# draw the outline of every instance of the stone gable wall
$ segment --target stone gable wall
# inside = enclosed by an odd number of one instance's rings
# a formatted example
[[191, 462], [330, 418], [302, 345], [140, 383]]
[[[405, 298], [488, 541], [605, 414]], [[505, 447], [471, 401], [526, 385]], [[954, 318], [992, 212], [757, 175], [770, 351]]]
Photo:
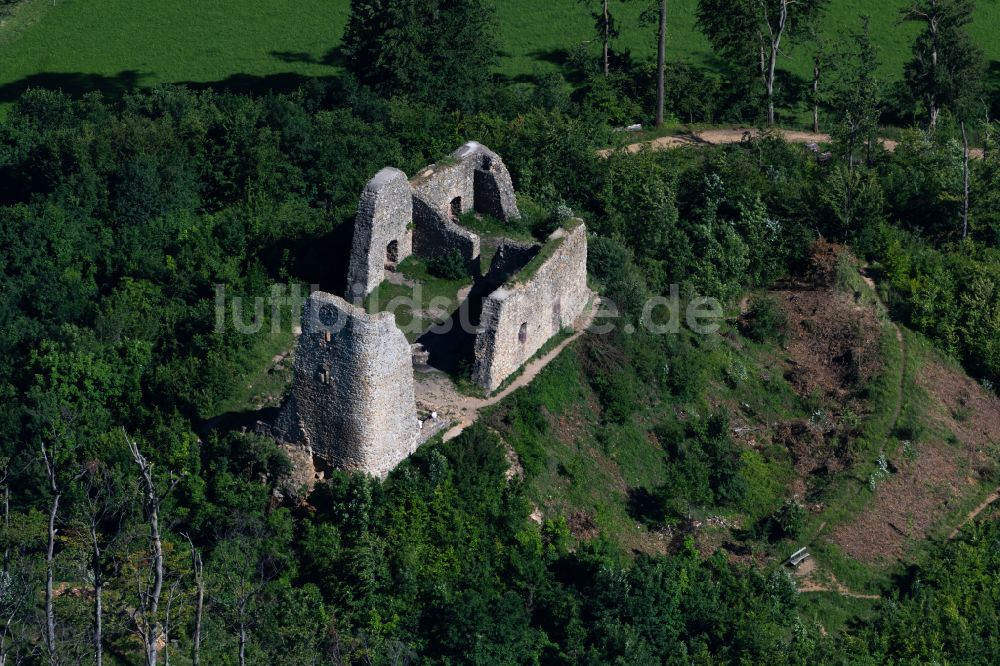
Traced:
[[462, 198], [459, 212], [463, 214], [474, 210], [491, 215], [503, 221], [520, 217], [509, 172], [499, 156], [477, 142], [468, 142], [454, 152], [445, 160], [438, 164], [432, 165], [419, 172], [410, 182], [415, 198], [421, 200], [430, 208], [447, 217], [452, 215], [451, 203], [457, 197]]
[[411, 222], [413, 218], [413, 199], [409, 183], [405, 174], [398, 169], [387, 167], [378, 172], [366, 186], [360, 197], [354, 230], [348, 275], [347, 293], [353, 296], [365, 296], [375, 289], [383, 280], [388, 246], [391, 241], [397, 242], [396, 257], [397, 264], [412, 254], [413, 238]]
[[516, 274], [506, 283], [484, 299], [479, 332], [476, 338], [473, 380], [489, 392], [494, 391], [537, 352], [548, 340], [573, 323], [583, 312], [590, 297], [586, 271], [587, 249], [586, 226], [581, 222], [571, 230], [557, 229], [546, 242], [559, 244], [530, 277], [522, 279]]
[[410, 346], [390, 313], [369, 314], [336, 296], [316, 291], [305, 304], [302, 321], [302, 332], [298, 342], [291, 393], [275, 424], [275, 430], [281, 440], [303, 446], [315, 456], [342, 470], [360, 472], [383, 478], [400, 462], [417, 448], [420, 433], [416, 410]]

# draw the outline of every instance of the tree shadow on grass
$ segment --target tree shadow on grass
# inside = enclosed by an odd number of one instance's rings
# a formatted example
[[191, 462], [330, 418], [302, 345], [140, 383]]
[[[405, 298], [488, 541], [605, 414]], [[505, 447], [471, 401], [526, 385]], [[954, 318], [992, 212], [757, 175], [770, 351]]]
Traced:
[[292, 93], [309, 81], [319, 81], [325, 84], [340, 77], [333, 74], [326, 76], [310, 76], [292, 72], [284, 72], [266, 75], [234, 74], [219, 80], [203, 82], [199, 81], [182, 81], [175, 83], [195, 90], [213, 90], [220, 92], [243, 94]]
[[[40, 72], [0, 85], [0, 103], [9, 103], [17, 101], [25, 91], [34, 88], [42, 88], [61, 91], [73, 97], [80, 97], [88, 93], [97, 92], [110, 101], [118, 101], [128, 92], [154, 87], [143, 83], [154, 74], [135, 70], [125, 70], [114, 76], [77, 72]], [[177, 81], [169, 85], [184, 86], [192, 90], [214, 90], [220, 92], [246, 94], [289, 93], [294, 92], [304, 84], [313, 81], [328, 83], [339, 78], [339, 73], [332, 73], [327, 76], [311, 76], [293, 72], [283, 72], [265, 75], [239, 73], [215, 81]]]
[[107, 75], [77, 72], [40, 72], [0, 85], [0, 102], [14, 102], [27, 90], [33, 88], [42, 88], [60, 90], [71, 96], [81, 96], [86, 93], [97, 91], [109, 99], [119, 99], [126, 93], [141, 86], [143, 80], [150, 77], [153, 73], [134, 70], [123, 70], [116, 75]]
[[985, 88], [987, 99], [990, 109], [990, 117], [994, 119], [1000, 117], [1000, 61], [996, 60], [991, 60], [987, 66], [985, 81]]
[[302, 63], [315, 64], [336, 67], [346, 67], [347, 59], [339, 45], [330, 49], [321, 57], [317, 57], [311, 53], [299, 51], [271, 51], [270, 55], [275, 58], [284, 62], [293, 63]]
[[[567, 81], [575, 85], [581, 84], [587, 79], [587, 74], [581, 66], [578, 60], [574, 59], [571, 49], [560, 48], [533, 50], [527, 54], [534, 60], [549, 63], [557, 66], [559, 71]], [[533, 75], [532, 80], [538, 77]]]

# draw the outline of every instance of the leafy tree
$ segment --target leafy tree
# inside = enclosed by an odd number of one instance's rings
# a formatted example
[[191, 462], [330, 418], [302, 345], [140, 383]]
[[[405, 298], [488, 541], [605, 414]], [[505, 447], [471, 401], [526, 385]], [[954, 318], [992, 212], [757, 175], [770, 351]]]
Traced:
[[837, 65], [837, 77], [832, 94], [834, 108], [838, 121], [832, 133], [834, 140], [848, 159], [848, 169], [854, 169], [856, 152], [864, 149], [866, 162], [870, 164], [874, 148], [878, 142], [878, 123], [882, 110], [882, 85], [877, 75], [877, 48], [871, 40], [869, 17], [865, 16], [861, 18], [862, 28], [853, 35], [853, 44], [839, 54], [839, 61]]
[[347, 67], [361, 82], [371, 86], [385, 96], [406, 95], [456, 108], [470, 108], [486, 95], [498, 55], [494, 11], [480, 0], [351, 0], [351, 11], [343, 38], [343, 51], [347, 59]]
[[878, 175], [871, 170], [860, 168], [854, 170], [838, 163], [834, 168], [824, 185], [821, 195], [821, 199], [839, 224], [837, 234], [847, 238], [857, 238], [862, 229], [878, 222], [883, 218], [884, 196]]
[[981, 49], [972, 42], [965, 28], [971, 22], [975, 4], [972, 0], [916, 0], [901, 10], [901, 21], [919, 23], [924, 27], [913, 44], [912, 58], [903, 71], [912, 96], [924, 104], [931, 130], [936, 128], [941, 108], [949, 108], [960, 115], [969, 115], [971, 106], [978, 105], [983, 76], [983, 57]]
[[698, 25], [718, 52], [748, 71], [756, 70], [764, 89], [767, 106], [767, 125], [775, 125], [774, 97], [777, 62], [782, 52], [782, 41], [792, 41], [808, 33], [809, 23], [817, 17], [825, 4], [825, 0], [699, 0], [697, 12]]

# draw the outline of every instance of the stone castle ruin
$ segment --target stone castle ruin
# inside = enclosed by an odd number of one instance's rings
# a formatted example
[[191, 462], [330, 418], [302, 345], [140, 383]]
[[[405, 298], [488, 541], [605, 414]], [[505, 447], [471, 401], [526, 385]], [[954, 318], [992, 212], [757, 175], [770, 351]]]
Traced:
[[[452, 350], [467, 346], [472, 357], [472, 380], [487, 393], [494, 392], [554, 336], [571, 326], [584, 312], [591, 297], [586, 277], [587, 229], [581, 220], [566, 220], [541, 245], [505, 238], [493, 239], [494, 252], [488, 266], [480, 266], [481, 237], [460, 224], [460, 216], [474, 211], [505, 223], [520, 218], [510, 175], [500, 157], [480, 144], [470, 141], [441, 162], [425, 168], [410, 180], [398, 169], [388, 167], [379, 171], [365, 187], [359, 201], [348, 271], [347, 295], [357, 302], [375, 290], [411, 254], [425, 259], [458, 254], [473, 275], [480, 275], [469, 293], [474, 330], [456, 332], [465, 339], [438, 338], [436, 346]], [[302, 330], [297, 346], [292, 390], [271, 430], [275, 436], [309, 455], [321, 465], [383, 477], [427, 439], [448, 425], [433, 412], [433, 418], [419, 418], [414, 368], [423, 366], [427, 356], [422, 344], [411, 346], [389, 312], [370, 313], [333, 294], [314, 292], [304, 308]], [[432, 344], [433, 331], [419, 338]]]
[[348, 294], [366, 296], [382, 282], [386, 268], [391, 269], [413, 252], [422, 257], [430, 257], [457, 251], [470, 267], [480, 255], [479, 237], [458, 225], [456, 221], [460, 215], [473, 211], [490, 215], [503, 222], [520, 217], [509, 173], [499, 156], [478, 143], [471, 142], [464, 145], [441, 163], [427, 167], [408, 182], [403, 171], [390, 167], [383, 169], [367, 184], [360, 199], [348, 274]]
[[291, 394], [278, 416], [275, 428], [285, 441], [304, 447], [309, 453], [340, 469], [363, 472], [382, 477], [417, 448], [419, 431], [415, 402], [410, 346], [402, 332], [396, 327], [393, 315], [387, 312], [370, 315], [337, 296], [315, 291], [305, 304], [302, 320], [302, 331], [297, 345]]

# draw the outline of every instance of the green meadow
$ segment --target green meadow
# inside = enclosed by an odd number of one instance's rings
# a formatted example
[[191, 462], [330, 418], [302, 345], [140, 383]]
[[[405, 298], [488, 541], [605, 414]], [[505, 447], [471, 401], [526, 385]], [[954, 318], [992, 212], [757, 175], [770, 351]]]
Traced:
[[[0, 24], [0, 104], [10, 102], [28, 86], [45, 85], [76, 93], [94, 89], [114, 94], [127, 89], [164, 83], [221, 84], [234, 89], [288, 88], [303, 78], [335, 75], [343, 66], [336, 49], [349, 13], [349, 0], [173, 0], [164, 3], [145, 0], [28, 0]], [[502, 54], [499, 72], [514, 80], [527, 80], [539, 74], [560, 71], [570, 50], [587, 41], [597, 53], [589, 7], [576, 0], [496, 0]], [[822, 33], [836, 42], [842, 40], [858, 25], [858, 16], [869, 12], [887, 80], [899, 78], [916, 27], [897, 25], [898, 10], [906, 1], [832, 0], [822, 23]], [[706, 39], [696, 28], [695, 13], [697, 0], [669, 0], [669, 60], [708, 65], [717, 64]], [[622, 33], [614, 46], [640, 59], [652, 59], [655, 49], [654, 27], [640, 24], [639, 16], [648, 0], [611, 3]], [[1000, 61], [1000, 41], [993, 38], [1000, 27], [1000, 3], [981, 1], [971, 32], [991, 61]], [[805, 45], [790, 51], [783, 67], [803, 78], [809, 72], [811, 49]]]

